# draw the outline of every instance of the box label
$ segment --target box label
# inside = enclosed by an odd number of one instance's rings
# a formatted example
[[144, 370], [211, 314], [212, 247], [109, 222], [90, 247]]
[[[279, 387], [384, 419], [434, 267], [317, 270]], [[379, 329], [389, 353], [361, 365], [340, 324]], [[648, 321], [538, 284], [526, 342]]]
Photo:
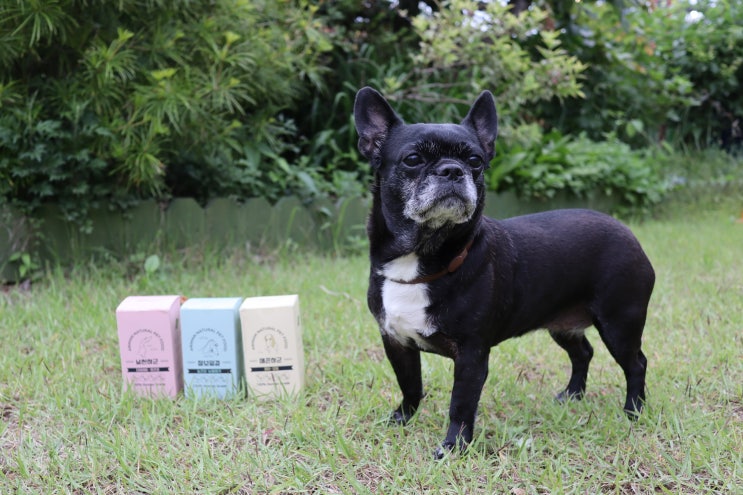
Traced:
[[233, 371], [231, 367], [235, 364], [229, 351], [227, 340], [219, 330], [211, 328], [201, 328], [194, 333], [189, 341], [187, 366], [193, 366], [187, 368], [187, 380], [189, 387], [195, 390], [202, 389], [220, 389], [217, 395], [224, 396], [228, 389], [232, 389], [234, 385]]
[[294, 368], [291, 357], [286, 356], [290, 353], [288, 339], [284, 332], [274, 327], [266, 326], [257, 330], [251, 339], [250, 354], [248, 359], [250, 372], [259, 373], [252, 378], [253, 385], [259, 387], [266, 387], [293, 388], [295, 380], [292, 372]]
[[129, 353], [129, 357], [126, 361], [127, 366], [126, 371], [130, 374], [130, 384], [136, 388], [152, 390], [165, 387], [168, 380], [166, 373], [170, 373], [170, 367], [165, 365], [169, 364], [167, 359], [161, 357], [165, 350], [165, 342], [157, 331], [147, 328], [141, 328], [132, 333], [127, 342], [127, 349]]

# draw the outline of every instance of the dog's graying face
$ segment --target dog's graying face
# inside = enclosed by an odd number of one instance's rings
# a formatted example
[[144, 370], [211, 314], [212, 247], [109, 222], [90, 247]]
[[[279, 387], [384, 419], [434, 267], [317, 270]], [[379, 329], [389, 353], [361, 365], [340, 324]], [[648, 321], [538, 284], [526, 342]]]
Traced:
[[382, 96], [371, 88], [362, 88], [357, 96], [354, 112], [359, 139], [359, 150], [371, 163], [380, 180], [382, 202], [392, 215], [400, 215], [422, 227], [436, 229], [469, 221], [477, 209], [484, 189], [483, 172], [494, 155], [494, 143], [497, 133], [497, 116], [492, 96], [489, 92], [482, 93], [461, 124], [404, 124]]
[[403, 141], [398, 149], [391, 150], [388, 162], [395, 165], [386, 170], [386, 178], [392, 176], [399, 186], [404, 216], [418, 224], [434, 229], [450, 224], [464, 223], [470, 219], [477, 205], [478, 189], [485, 164], [485, 158], [480, 148], [469, 143], [469, 136], [457, 126], [436, 125], [422, 126], [429, 129], [420, 129], [414, 125], [411, 129], [410, 141]]

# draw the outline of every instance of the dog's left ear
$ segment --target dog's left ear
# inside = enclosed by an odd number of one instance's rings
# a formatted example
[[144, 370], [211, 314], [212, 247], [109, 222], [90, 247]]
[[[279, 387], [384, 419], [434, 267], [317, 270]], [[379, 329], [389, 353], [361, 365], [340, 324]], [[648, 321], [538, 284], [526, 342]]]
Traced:
[[461, 125], [471, 128], [476, 134], [480, 143], [488, 154], [488, 162], [494, 157], [494, 144], [498, 131], [498, 118], [493, 96], [490, 92], [486, 90], [481, 93], [470, 109]]

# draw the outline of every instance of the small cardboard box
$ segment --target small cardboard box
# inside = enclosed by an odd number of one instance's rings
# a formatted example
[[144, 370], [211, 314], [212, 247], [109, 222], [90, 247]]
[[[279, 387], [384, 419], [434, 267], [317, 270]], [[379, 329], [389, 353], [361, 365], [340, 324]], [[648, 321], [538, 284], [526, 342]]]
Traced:
[[242, 389], [241, 385], [243, 372], [241, 332], [239, 320], [239, 309], [243, 298], [190, 298], [181, 306], [181, 323], [185, 392], [186, 396], [208, 396], [223, 398], [236, 395]]
[[129, 296], [121, 302], [116, 311], [122, 370], [125, 382], [139, 395], [152, 396], [175, 396], [183, 389], [183, 377], [181, 355], [181, 337], [179, 325], [180, 295], [168, 295], [166, 296]]
[[245, 377], [249, 393], [261, 398], [273, 397], [288, 393], [293, 394], [297, 393], [304, 387], [304, 357], [299, 306], [299, 299], [297, 295], [275, 296], [246, 298], [240, 308], [245, 368]]

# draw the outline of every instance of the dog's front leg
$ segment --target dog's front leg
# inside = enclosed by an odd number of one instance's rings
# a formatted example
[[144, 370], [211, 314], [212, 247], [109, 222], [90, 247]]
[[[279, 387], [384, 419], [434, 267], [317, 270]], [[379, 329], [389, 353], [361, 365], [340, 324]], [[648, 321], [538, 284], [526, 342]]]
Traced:
[[405, 346], [388, 335], [383, 334], [383, 342], [385, 351], [394, 371], [403, 396], [400, 406], [391, 414], [390, 422], [404, 425], [414, 414], [418, 407], [423, 395], [420, 352], [417, 348]]
[[457, 445], [464, 450], [472, 440], [475, 417], [483, 386], [488, 374], [488, 366], [489, 348], [485, 345], [473, 345], [461, 349], [455, 359], [454, 372], [454, 381], [452, 390], [449, 414], [450, 422], [447, 434], [441, 446], [435, 450], [435, 458], [440, 459]]

